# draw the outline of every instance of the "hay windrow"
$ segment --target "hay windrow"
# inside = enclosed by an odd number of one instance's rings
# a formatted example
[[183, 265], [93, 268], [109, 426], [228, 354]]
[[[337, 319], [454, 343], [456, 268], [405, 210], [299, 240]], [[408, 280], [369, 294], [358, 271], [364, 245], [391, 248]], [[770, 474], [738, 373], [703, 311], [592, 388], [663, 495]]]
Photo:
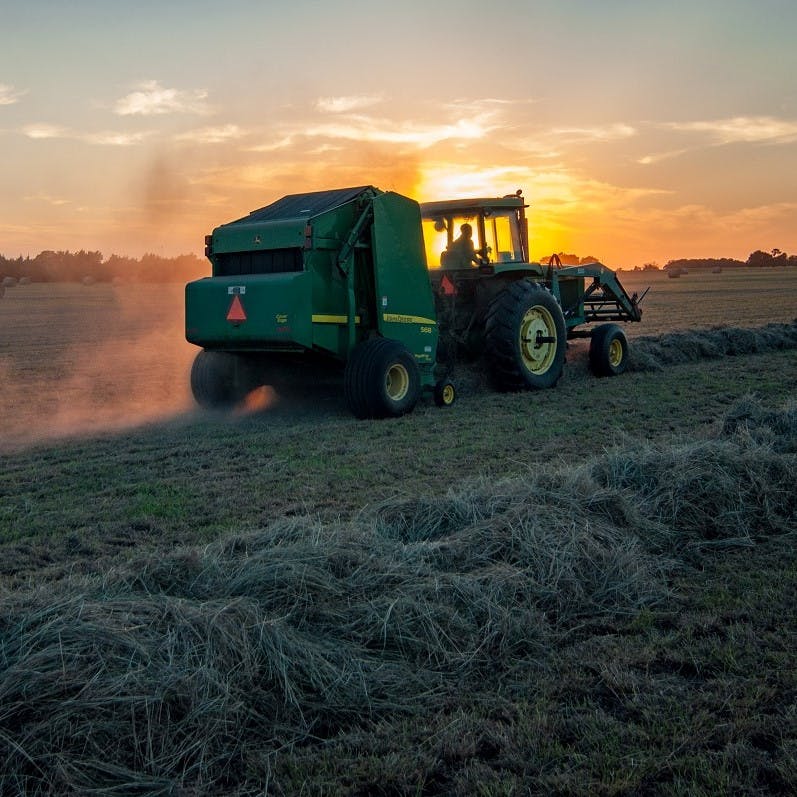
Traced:
[[757, 328], [717, 327], [707, 330], [693, 330], [669, 333], [658, 336], [641, 336], [633, 339], [629, 348], [628, 370], [633, 371], [646, 371], [659, 370], [668, 366], [696, 362], [700, 360], [797, 348], [797, 321], [790, 324], [772, 323]]
[[442, 496], [394, 497], [367, 508], [349, 520], [325, 524], [311, 517], [283, 519], [256, 533], [236, 535], [202, 549], [185, 549], [162, 557], [133, 560], [101, 579], [72, 577], [46, 588], [0, 595], [0, 747], [5, 763], [0, 789], [23, 793], [172, 793], [180, 786], [206, 793], [233, 792], [241, 786], [253, 753], [332, 737], [369, 720], [443, 710], [459, 692], [549, 666], [559, 644], [580, 624], [635, 614], [667, 599], [669, 575], [727, 547], [750, 545], [771, 535], [794, 534], [797, 506], [794, 483], [797, 418], [793, 404], [776, 412], [745, 398], [702, 439], [663, 445], [628, 443], [582, 465], [509, 480], [461, 485]]
[[[771, 323], [755, 328], [720, 326], [704, 330], [696, 329], [669, 332], [658, 335], [643, 335], [631, 337], [629, 341], [627, 371], [632, 372], [650, 372], [661, 371], [669, 367], [728, 357], [797, 349], [797, 320], [790, 323]], [[457, 387], [462, 393], [479, 394], [492, 392], [485, 361], [481, 358], [474, 361], [457, 362], [453, 371]], [[567, 345], [575, 347], [574, 356], [568, 355], [568, 363], [565, 367], [565, 376], [569, 379], [593, 378], [587, 372], [587, 357], [588, 345], [572, 341]]]

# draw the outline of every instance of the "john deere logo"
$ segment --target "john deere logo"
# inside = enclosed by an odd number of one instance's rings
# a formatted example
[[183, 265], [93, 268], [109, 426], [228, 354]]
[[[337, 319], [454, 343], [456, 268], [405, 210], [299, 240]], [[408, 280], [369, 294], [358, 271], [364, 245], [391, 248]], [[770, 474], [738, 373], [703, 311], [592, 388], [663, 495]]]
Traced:
[[277, 324], [286, 324], [288, 320], [288, 315], [286, 314], [276, 314], [275, 316], [275, 320]]
[[256, 244], [260, 244], [261, 242], [261, 236], [259, 235], [255, 235], [254, 239], [254, 243]]

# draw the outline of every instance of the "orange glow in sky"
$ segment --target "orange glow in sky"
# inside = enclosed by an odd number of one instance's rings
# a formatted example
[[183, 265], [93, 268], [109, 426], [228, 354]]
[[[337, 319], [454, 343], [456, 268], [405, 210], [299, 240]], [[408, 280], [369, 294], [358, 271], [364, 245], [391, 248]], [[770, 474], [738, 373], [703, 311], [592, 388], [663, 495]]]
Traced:
[[797, 253], [797, 47], [797, 4], [777, 0], [707, 0], [666, 4], [543, 0], [510, 0], [500, 3], [407, 0], [403, 4], [287, 2], [180, 0], [164, 4], [58, 3], [11, 4], [4, 12], [5, 43], [0, 50], [0, 255], [34, 255], [45, 249], [94, 250], [123, 255], [201, 253], [206, 232], [286, 194], [367, 184], [408, 194], [421, 201], [474, 196], [499, 196], [522, 189], [529, 207], [532, 259], [564, 251], [623, 267], [684, 257], [746, 257], [756, 248]]

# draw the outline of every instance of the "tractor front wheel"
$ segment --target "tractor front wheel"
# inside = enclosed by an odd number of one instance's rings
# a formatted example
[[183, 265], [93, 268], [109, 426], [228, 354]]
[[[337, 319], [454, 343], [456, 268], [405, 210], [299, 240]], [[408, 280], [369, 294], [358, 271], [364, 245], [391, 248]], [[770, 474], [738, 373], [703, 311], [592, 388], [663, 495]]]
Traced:
[[383, 338], [372, 338], [358, 344], [352, 351], [344, 372], [344, 395], [351, 412], [359, 419], [395, 417], [411, 412], [418, 400], [421, 392], [419, 367], [412, 353], [399, 341]]
[[616, 324], [604, 324], [597, 327], [592, 331], [589, 354], [589, 362], [591, 371], [598, 377], [619, 375], [626, 370], [628, 362], [628, 345], [626, 336], [622, 329]]
[[551, 388], [555, 386], [561, 376], [564, 367], [566, 343], [566, 328], [562, 310], [553, 295], [542, 286], [527, 280], [518, 280], [507, 287], [493, 299], [488, 309], [485, 327], [485, 347], [490, 371], [498, 389], [508, 391]]

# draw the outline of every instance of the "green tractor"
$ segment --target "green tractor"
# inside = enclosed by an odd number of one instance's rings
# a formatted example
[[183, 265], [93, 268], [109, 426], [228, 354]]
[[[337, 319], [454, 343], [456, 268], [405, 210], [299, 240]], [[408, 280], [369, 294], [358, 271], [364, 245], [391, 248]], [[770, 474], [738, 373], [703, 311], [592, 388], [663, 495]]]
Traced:
[[599, 263], [562, 268], [556, 259], [548, 265], [529, 262], [526, 207], [521, 193], [499, 198], [419, 203], [394, 192], [364, 186], [290, 195], [233, 222], [219, 226], [206, 239], [206, 254], [212, 265], [212, 275], [186, 285], [186, 340], [201, 347], [191, 370], [191, 389], [201, 407], [233, 406], [258, 386], [275, 384], [286, 369], [309, 376], [331, 365], [343, 373], [343, 390], [348, 408], [359, 418], [391, 417], [410, 412], [426, 390], [440, 407], [452, 404], [456, 396], [451, 370], [462, 357], [483, 359], [497, 389], [511, 391], [554, 387], [563, 371], [567, 338], [590, 337], [590, 365], [597, 376], [615, 375], [625, 370], [629, 345], [618, 322], [640, 321], [640, 299], [625, 292], [612, 271]]

